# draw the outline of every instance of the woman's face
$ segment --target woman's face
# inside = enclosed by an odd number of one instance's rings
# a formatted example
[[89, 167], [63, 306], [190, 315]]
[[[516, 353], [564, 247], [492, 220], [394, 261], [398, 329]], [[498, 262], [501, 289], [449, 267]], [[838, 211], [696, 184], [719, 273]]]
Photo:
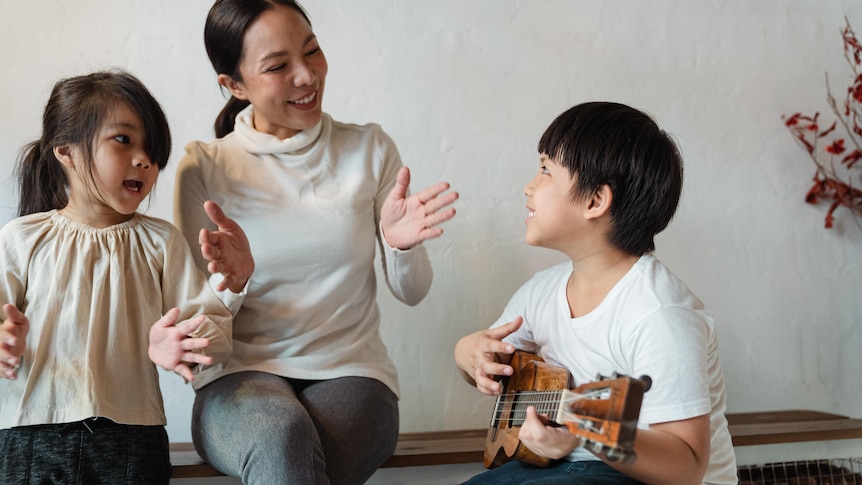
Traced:
[[328, 66], [324, 55], [310, 26], [300, 13], [288, 7], [277, 6], [260, 15], [245, 33], [242, 58], [238, 69], [242, 80], [235, 80], [223, 74], [219, 76], [219, 82], [238, 98], [250, 101], [254, 108], [254, 126], [256, 130], [284, 139], [314, 126], [320, 121], [322, 113], [322, 98]]

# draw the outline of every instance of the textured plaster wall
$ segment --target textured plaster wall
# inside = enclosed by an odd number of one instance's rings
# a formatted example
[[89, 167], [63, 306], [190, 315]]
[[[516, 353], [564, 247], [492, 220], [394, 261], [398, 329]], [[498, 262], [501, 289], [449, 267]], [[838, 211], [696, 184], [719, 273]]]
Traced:
[[[650, 112], [679, 143], [687, 164], [684, 194], [676, 219], [659, 237], [657, 254], [702, 298], [715, 314], [731, 412], [805, 407], [862, 417], [862, 232], [839, 210], [836, 229], [823, 230], [823, 209], [802, 202], [813, 172], [812, 165], [781, 124], [782, 113], [826, 111], [824, 73], [828, 70], [837, 93], [846, 86], [849, 72], [842, 56], [840, 33], [845, 14], [862, 33], [862, 4], [857, 0], [676, 1], [496, 0], [307, 0], [306, 5], [330, 64], [323, 108], [341, 121], [380, 123], [398, 144], [405, 163], [413, 169], [414, 190], [445, 178], [461, 193], [457, 218], [445, 226], [445, 237], [427, 244], [436, 272], [432, 292], [418, 307], [408, 308], [382, 293], [382, 332], [400, 372], [402, 431], [484, 427], [492, 404], [460, 379], [451, 360], [452, 345], [464, 334], [486, 327], [494, 320], [513, 291], [535, 271], [562, 260], [559, 255], [523, 243], [524, 198], [522, 188], [537, 166], [536, 141], [553, 117], [575, 103], [591, 100], [619, 100]], [[145, 212], [170, 219], [175, 165], [187, 140], [211, 138], [211, 123], [224, 102], [203, 48], [202, 28], [210, 0], [0, 0], [0, 181], [0, 223], [14, 217], [16, 200], [13, 166], [19, 147], [38, 136], [41, 112], [53, 82], [59, 78], [116, 65], [138, 75], [164, 105], [174, 134], [174, 153]], [[161, 375], [172, 440], [187, 442], [193, 393], [175, 375]]]

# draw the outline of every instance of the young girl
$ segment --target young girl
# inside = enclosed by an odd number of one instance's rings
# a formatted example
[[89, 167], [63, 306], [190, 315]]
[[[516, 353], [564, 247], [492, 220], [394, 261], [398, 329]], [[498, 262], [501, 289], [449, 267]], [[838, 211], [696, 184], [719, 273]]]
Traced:
[[135, 213], [167, 163], [171, 145], [167, 120], [157, 101], [134, 76], [114, 70], [66, 79], [56, 83], [44, 112], [42, 138], [26, 146], [18, 165], [21, 189], [19, 216], [0, 230], [0, 301], [4, 313], [0, 333], [0, 376], [11, 380], [0, 402], [0, 483], [126, 483], [145, 484], [168, 483], [171, 471], [165, 417], [155, 363], [192, 381], [197, 370], [220, 361], [231, 351], [230, 313], [207, 285], [206, 277], [195, 267], [185, 238], [168, 222]]

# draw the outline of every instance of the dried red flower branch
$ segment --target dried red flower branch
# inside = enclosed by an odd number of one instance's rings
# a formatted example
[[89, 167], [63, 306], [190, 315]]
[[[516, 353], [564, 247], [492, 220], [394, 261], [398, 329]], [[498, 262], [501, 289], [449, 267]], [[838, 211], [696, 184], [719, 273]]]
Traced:
[[[844, 54], [852, 72], [852, 81], [847, 90], [842, 110], [832, 93], [827, 72], [826, 77], [827, 103], [838, 120], [822, 131], [818, 123], [819, 111], [812, 116], [796, 113], [788, 117], [782, 116], [786, 126], [798, 143], [806, 150], [816, 167], [813, 184], [805, 196], [805, 201], [812, 204], [828, 202], [829, 206], [825, 218], [825, 228], [833, 228], [834, 212], [841, 206], [848, 208], [857, 226], [862, 230], [862, 189], [862, 174], [858, 173], [856, 164], [862, 159], [862, 45], [851, 28], [849, 21], [845, 18], [846, 26], [842, 31]], [[834, 134], [840, 123], [845, 136], [841, 137]], [[821, 140], [829, 136], [833, 136], [823, 147]]]

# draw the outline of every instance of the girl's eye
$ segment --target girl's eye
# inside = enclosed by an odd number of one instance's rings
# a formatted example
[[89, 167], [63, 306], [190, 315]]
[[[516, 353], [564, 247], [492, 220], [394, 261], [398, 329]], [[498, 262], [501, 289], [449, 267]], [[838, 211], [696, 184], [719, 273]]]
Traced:
[[129, 136], [121, 134], [119, 135], [114, 136], [114, 139], [120, 143], [125, 144], [129, 144], [131, 141]]
[[542, 165], [540, 168], [540, 173], [545, 174], [549, 174], [549, 171], [545, 165]]

